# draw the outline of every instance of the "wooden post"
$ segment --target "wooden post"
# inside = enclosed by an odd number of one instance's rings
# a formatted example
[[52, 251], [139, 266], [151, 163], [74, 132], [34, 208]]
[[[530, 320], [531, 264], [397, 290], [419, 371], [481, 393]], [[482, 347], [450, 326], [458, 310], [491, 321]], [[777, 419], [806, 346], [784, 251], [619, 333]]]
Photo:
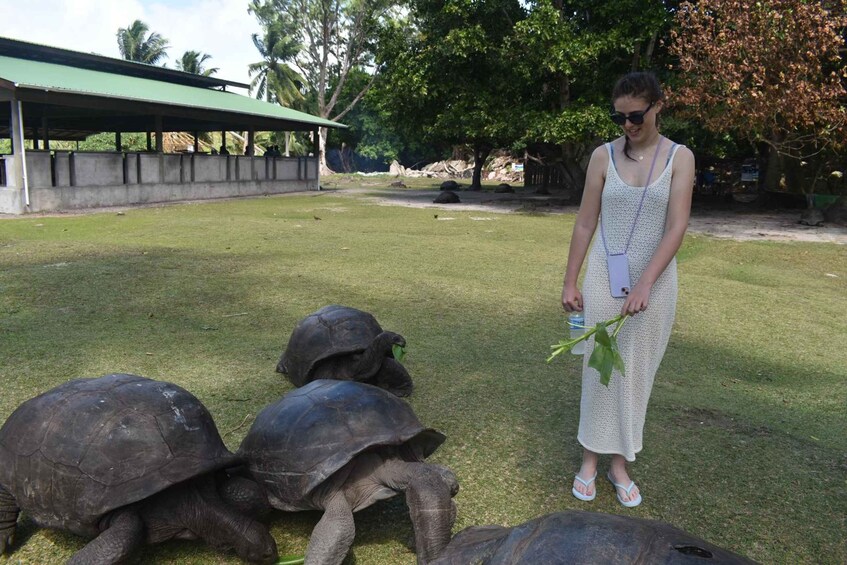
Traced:
[[251, 157], [255, 155], [254, 145], [255, 135], [255, 129], [251, 126], [248, 130], [247, 150], [246, 154]]
[[157, 115], [155, 118], [155, 125], [156, 147], [156, 152], [161, 153], [163, 152], [163, 119], [161, 115]]
[[122, 151], [122, 144], [121, 133], [120, 131], [116, 131], [115, 136], [115, 145], [117, 153]]
[[157, 182], [161, 183], [164, 182], [164, 167], [163, 144], [163, 119], [161, 115], [155, 115], [155, 123], [156, 149], [158, 161], [158, 177]]
[[221, 148], [226, 148], [226, 143], [227, 145], [226, 138], [226, 130], [222, 130], [221, 133]]
[[49, 151], [50, 148], [49, 143], [49, 138], [48, 119], [45, 115], [42, 118], [42, 123], [43, 145], [44, 149]]
[[196, 131], [193, 132], [194, 140], [194, 146], [193, 144], [194, 152], [195, 154], [199, 152], [199, 133]]
[[147, 152], [152, 151], [152, 136], [150, 131], [146, 131]]

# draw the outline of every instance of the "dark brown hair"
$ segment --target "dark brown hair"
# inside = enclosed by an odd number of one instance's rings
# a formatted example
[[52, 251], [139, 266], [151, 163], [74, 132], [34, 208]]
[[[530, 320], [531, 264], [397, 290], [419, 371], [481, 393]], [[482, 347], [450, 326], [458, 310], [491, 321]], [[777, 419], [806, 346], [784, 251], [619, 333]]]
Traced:
[[[624, 96], [628, 96], [636, 98], [642, 98], [652, 104], [664, 99], [664, 95], [658, 80], [652, 72], [631, 72], [621, 77], [614, 86], [612, 93], [612, 103], [619, 98]], [[629, 155], [630, 145], [629, 138], [625, 136], [624, 155], [631, 160], [635, 160]]]

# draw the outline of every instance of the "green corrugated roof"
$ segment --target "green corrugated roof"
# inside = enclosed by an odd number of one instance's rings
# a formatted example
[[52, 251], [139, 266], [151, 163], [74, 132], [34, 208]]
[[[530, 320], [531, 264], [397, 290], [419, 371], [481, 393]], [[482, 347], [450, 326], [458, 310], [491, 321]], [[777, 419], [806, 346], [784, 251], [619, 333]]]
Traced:
[[106, 97], [119, 99], [239, 113], [286, 120], [317, 126], [347, 127], [326, 119], [234, 93], [176, 84], [155, 80], [115, 74], [50, 63], [0, 56], [0, 79], [15, 83], [18, 87]]

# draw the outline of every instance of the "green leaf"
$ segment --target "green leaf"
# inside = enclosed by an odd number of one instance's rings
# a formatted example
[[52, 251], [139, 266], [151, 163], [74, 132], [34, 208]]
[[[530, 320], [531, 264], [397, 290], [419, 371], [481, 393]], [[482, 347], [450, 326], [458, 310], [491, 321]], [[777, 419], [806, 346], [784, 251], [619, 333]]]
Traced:
[[595, 342], [595, 346], [587, 366], [594, 368], [600, 373], [600, 383], [608, 387], [614, 363], [613, 356], [609, 348]]
[[610, 339], [610, 352], [612, 356], [614, 368], [617, 369], [621, 376], [625, 376], [625, 368], [624, 363], [619, 351], [616, 338], [613, 335]]
[[[548, 364], [557, 356], [569, 350], [575, 345], [593, 335], [595, 336], [595, 344], [588, 365], [600, 373], [600, 383], [608, 387], [613, 370], [617, 370], [621, 375], [625, 377], [625, 365], [618, 348], [616, 336], [627, 316], [621, 315], [606, 321], [598, 323], [581, 336], [575, 339], [563, 340], [556, 344], [551, 346], [552, 352], [547, 359]], [[618, 324], [614, 333], [610, 336], [607, 327], [614, 324]]]
[[611, 339], [608, 333], [606, 326], [606, 322], [600, 322], [596, 324], [595, 343], [604, 346], [608, 348], [611, 347]]
[[398, 362], [402, 362], [405, 355], [405, 348], [399, 345], [395, 344], [392, 347], [392, 352], [394, 357]]
[[305, 555], [287, 555], [285, 556], [281, 556], [275, 565], [303, 565], [305, 562]]

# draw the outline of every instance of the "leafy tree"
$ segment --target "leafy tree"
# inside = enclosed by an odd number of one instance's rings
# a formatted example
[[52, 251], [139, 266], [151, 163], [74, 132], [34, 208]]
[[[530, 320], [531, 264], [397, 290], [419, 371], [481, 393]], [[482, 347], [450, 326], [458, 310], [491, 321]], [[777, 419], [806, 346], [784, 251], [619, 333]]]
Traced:
[[383, 42], [386, 82], [379, 87], [384, 106], [396, 122], [398, 131], [406, 138], [417, 138], [436, 144], [471, 145], [474, 155], [474, 170], [472, 188], [480, 188], [482, 167], [491, 150], [508, 145], [521, 134], [521, 121], [515, 112], [523, 85], [515, 79], [504, 49], [516, 23], [526, 16], [519, 0], [493, 0], [486, 2], [471, 0], [416, 0], [412, 3], [409, 24], [395, 27]]
[[211, 58], [211, 55], [191, 50], [185, 52], [181, 58], [176, 63], [176, 68], [181, 71], [204, 76], [210, 76], [216, 73], [220, 69], [216, 68], [204, 68], [204, 63]]
[[537, 0], [529, 3], [529, 13], [526, 19], [518, 23], [508, 51], [513, 66], [521, 81], [528, 85], [522, 107], [524, 123], [528, 124], [522, 140], [528, 145], [530, 158], [558, 167], [571, 187], [580, 191], [584, 184], [586, 158], [598, 141], [619, 134], [619, 129], [608, 120], [609, 96], [615, 80], [625, 72], [655, 68], [662, 63], [661, 40], [669, 28], [671, 3], [659, 0], [618, 0], [603, 2], [590, 1]]
[[671, 2], [662, 0], [616, 0], [599, 3], [592, 0], [532, 0], [526, 1], [414, 0], [411, 9], [412, 30], [399, 37], [387, 62], [391, 76], [387, 103], [400, 127], [421, 130], [428, 140], [451, 140], [481, 146], [507, 147], [513, 150], [527, 148], [529, 158], [558, 166], [571, 186], [580, 190], [584, 183], [585, 157], [598, 140], [619, 132], [608, 119], [609, 94], [616, 78], [627, 71], [661, 65], [664, 55], [659, 40], [668, 32]]
[[[379, 34], [379, 27], [392, 16], [395, 0], [253, 0], [250, 9], [265, 29], [278, 33], [277, 40], [298, 46], [297, 54], [292, 57], [286, 52], [284, 57], [277, 57], [269, 40], [264, 43], [265, 51], [280, 61], [289, 61], [304, 79], [312, 98], [316, 113], [323, 118], [340, 120], [360, 101], [378, 75], [378, 70], [374, 65], [374, 55], [378, 46], [374, 40]], [[371, 79], [345, 108], [337, 109], [340, 94], [350, 74], [355, 69], [370, 69]], [[319, 130], [321, 163], [325, 168], [325, 151], [326, 127]]]
[[125, 59], [154, 65], [167, 56], [166, 51], [169, 47], [169, 41], [157, 33], [152, 33], [148, 36], [149, 26], [140, 20], [135, 20], [128, 28], [119, 28], [117, 34], [117, 41], [121, 56]]
[[675, 89], [675, 97], [682, 107], [683, 115], [696, 116], [714, 133], [727, 133], [771, 147], [772, 160], [765, 178], [772, 189], [779, 179], [778, 162], [784, 163], [788, 184], [805, 191], [800, 172], [803, 161], [844, 148], [847, 137], [844, 82], [847, 72], [840, 52], [844, 47], [843, 33], [847, 24], [847, 1], [812, 2], [801, 0], [764, 0], [753, 2], [738, 0], [701, 0], [696, 3], [684, 2], [676, 15], [677, 28], [672, 32], [670, 50], [678, 59], [679, 84]]

